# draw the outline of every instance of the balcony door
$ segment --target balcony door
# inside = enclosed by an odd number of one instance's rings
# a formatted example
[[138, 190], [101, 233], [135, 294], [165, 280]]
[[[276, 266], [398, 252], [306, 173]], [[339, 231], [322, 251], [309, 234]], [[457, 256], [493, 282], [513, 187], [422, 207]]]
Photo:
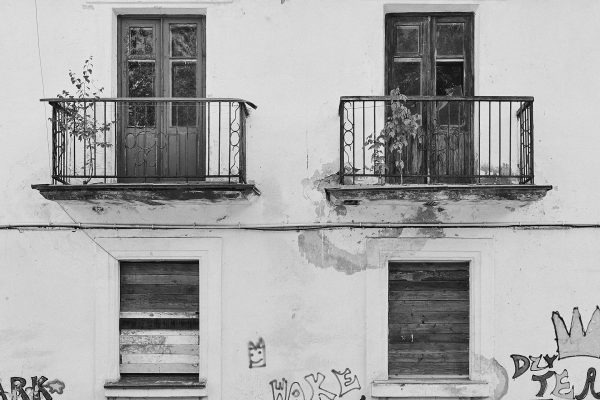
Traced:
[[[399, 88], [401, 93], [408, 96], [441, 96], [456, 97], [473, 96], [473, 15], [464, 13], [456, 14], [437, 14], [388, 14], [386, 18], [386, 95], [393, 89]], [[390, 162], [391, 175], [405, 175], [404, 183], [467, 183], [474, 172], [473, 116], [473, 103], [465, 101], [420, 101], [406, 104], [412, 111], [422, 115], [423, 131], [415, 138], [410, 139], [402, 157], [404, 165], [402, 172]]]
[[205, 96], [205, 33], [204, 17], [136, 17], [119, 17], [118, 65], [119, 89], [119, 98], [153, 98], [146, 101], [132, 101], [124, 99], [117, 104], [119, 135], [117, 149], [117, 170], [120, 182], [202, 180], [205, 172], [204, 104], [194, 102], [161, 100], [157, 98], [196, 98]]

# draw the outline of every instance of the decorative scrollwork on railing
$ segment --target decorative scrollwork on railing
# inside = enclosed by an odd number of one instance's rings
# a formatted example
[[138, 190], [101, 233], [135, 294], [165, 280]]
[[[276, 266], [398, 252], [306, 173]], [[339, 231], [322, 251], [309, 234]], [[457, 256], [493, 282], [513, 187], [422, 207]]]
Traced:
[[[533, 183], [534, 174], [533, 161], [533, 97], [492, 96], [488, 97], [406, 96], [401, 100], [411, 112], [403, 119], [392, 118], [395, 96], [348, 96], [340, 98], [340, 183], [433, 184], [437, 183], [466, 184], [500, 184]], [[375, 137], [384, 130], [392, 132], [380, 145], [374, 146]], [[404, 129], [412, 124], [409, 115], [416, 116], [417, 133]]]
[[342, 124], [343, 128], [343, 141], [344, 149], [343, 147], [344, 161], [344, 174], [348, 173], [353, 174], [353, 158], [355, 141], [354, 134], [354, 114], [353, 103], [345, 102], [343, 105], [342, 116], [343, 120]]
[[231, 103], [230, 101], [229, 106], [230, 113], [229, 122], [229, 140], [230, 146], [229, 175], [232, 176], [239, 175], [239, 162], [241, 134], [241, 128], [240, 117], [241, 107], [239, 102]]
[[146, 98], [124, 99], [91, 99], [58, 98], [45, 100], [53, 106], [52, 123], [52, 176], [55, 182], [68, 183], [134, 182], [227, 180], [242, 182], [245, 169], [245, 142], [243, 137], [245, 131], [246, 103], [255, 109], [253, 104], [237, 99]]

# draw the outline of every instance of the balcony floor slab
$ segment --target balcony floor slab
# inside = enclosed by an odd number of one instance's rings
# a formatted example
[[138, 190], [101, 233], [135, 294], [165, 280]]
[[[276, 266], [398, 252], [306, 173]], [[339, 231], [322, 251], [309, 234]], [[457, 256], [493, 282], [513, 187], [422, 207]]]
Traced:
[[538, 200], [544, 197], [548, 191], [553, 187], [549, 185], [344, 185], [325, 188], [327, 199], [335, 205], [359, 205], [368, 202], [380, 203], [401, 202], [441, 203], [456, 202], [476, 202], [490, 200], [529, 202]]
[[40, 184], [32, 185], [32, 188], [38, 190], [42, 196], [49, 200], [58, 201], [85, 201], [102, 200], [127, 203], [138, 202], [155, 205], [167, 203], [171, 201], [180, 201], [199, 200], [207, 202], [217, 202], [231, 200], [243, 200], [260, 193], [254, 184], [212, 182], [210, 183], [119, 183], [105, 184], [71, 185]]

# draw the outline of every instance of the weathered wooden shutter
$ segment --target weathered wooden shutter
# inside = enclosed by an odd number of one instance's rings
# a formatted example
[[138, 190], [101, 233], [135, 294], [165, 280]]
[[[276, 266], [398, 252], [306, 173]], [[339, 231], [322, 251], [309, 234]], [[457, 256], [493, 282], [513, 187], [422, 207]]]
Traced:
[[197, 262], [122, 262], [120, 268], [120, 373], [191, 373], [198, 374], [199, 354], [199, 336], [198, 331], [199, 317], [199, 268]]
[[392, 262], [389, 266], [388, 361], [388, 372], [390, 376], [411, 375], [453, 375], [466, 376], [469, 372], [469, 263], [436, 262], [432, 263], [416, 263]]

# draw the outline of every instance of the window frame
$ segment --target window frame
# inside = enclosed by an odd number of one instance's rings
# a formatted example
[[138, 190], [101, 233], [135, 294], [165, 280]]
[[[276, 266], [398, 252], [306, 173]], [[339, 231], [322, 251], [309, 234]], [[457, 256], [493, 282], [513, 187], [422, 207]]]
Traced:
[[[372, 383], [371, 392], [372, 397], [471, 397], [487, 397], [489, 393], [489, 371], [482, 370], [482, 358], [492, 354], [493, 346], [493, 274], [493, 239], [451, 238], [439, 238], [435, 239], [414, 236], [399, 238], [371, 238], [367, 240], [367, 259], [366, 296], [366, 377]], [[453, 378], [448, 376], [412, 375], [390, 378], [388, 372], [388, 294], [389, 262], [443, 262], [469, 262], [469, 376], [465, 378]]]
[[206, 383], [204, 388], [121, 388], [104, 388], [99, 398], [142, 397], [153, 398], [176, 397], [206, 397], [220, 399], [222, 378], [221, 343], [220, 339], [222, 322], [221, 309], [221, 284], [222, 240], [218, 238], [158, 234], [151, 236], [122, 232], [114, 235], [100, 235], [92, 238], [97, 244], [97, 257], [107, 261], [97, 263], [94, 270], [95, 294], [95, 354], [110, 354], [108, 357], [95, 357], [96, 380], [102, 385], [110, 381], [118, 381], [121, 376], [119, 370], [119, 317], [120, 313], [119, 262], [124, 261], [198, 261], [200, 282], [199, 337], [199, 383]]

